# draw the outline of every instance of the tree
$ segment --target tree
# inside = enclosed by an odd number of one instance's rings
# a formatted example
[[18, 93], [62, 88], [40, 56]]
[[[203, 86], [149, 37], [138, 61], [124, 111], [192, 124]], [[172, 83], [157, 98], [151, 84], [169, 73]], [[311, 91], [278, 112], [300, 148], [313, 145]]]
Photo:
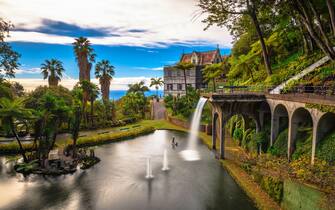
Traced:
[[251, 18], [259, 39], [261, 45], [263, 58], [265, 67], [269, 76], [272, 72], [270, 58], [265, 42], [263, 33], [261, 29], [260, 23], [257, 15], [258, 15], [260, 9], [264, 3], [258, 0], [199, 0], [198, 5], [204, 13], [208, 13], [208, 16], [202, 21], [207, 24], [206, 29], [215, 24], [221, 27], [225, 25], [229, 28], [230, 24], [238, 19], [243, 15], [247, 15]]
[[61, 80], [62, 76], [62, 72], [64, 72], [65, 71], [61, 61], [60, 61], [56, 59], [53, 59], [49, 60], [45, 60], [45, 62], [41, 64], [41, 72], [43, 76], [44, 80], [48, 78], [48, 82], [49, 86], [53, 87], [58, 85], [58, 82]]
[[5, 38], [9, 36], [9, 30], [13, 28], [13, 25], [9, 22], [4, 21], [1, 17], [0, 20], [0, 79], [5, 77], [9, 77], [10, 78], [15, 76], [15, 71], [19, 66], [20, 65], [18, 61], [18, 60], [20, 56], [17, 52], [13, 51], [13, 50], [9, 44], [5, 42]]
[[223, 71], [223, 67], [222, 63], [217, 63], [219, 64], [214, 64], [208, 65], [203, 69], [202, 73], [204, 77], [206, 82], [212, 81], [213, 85], [213, 91], [216, 92], [216, 85], [215, 80], [222, 75]]
[[143, 96], [145, 92], [149, 91], [149, 88], [143, 84], [145, 84], [145, 82], [144, 81], [140, 81], [140, 82], [132, 84], [130, 84], [128, 85], [129, 89], [128, 89], [127, 93], [132, 93], [130, 92], [138, 93], [136, 92], [143, 94]]
[[78, 64], [79, 70], [79, 81], [81, 81], [85, 80], [90, 81], [90, 72], [92, 65], [92, 63], [96, 61], [95, 60], [96, 54], [95, 54], [90, 42], [87, 38], [83, 37], [78, 37], [80, 38], [76, 38], [74, 43], [73, 44], [75, 56]]
[[73, 112], [74, 112], [73, 114], [71, 126], [71, 131], [73, 142], [73, 154], [72, 154], [75, 159], [76, 155], [76, 148], [77, 140], [79, 136], [79, 132], [81, 119], [81, 109], [79, 105], [76, 105], [74, 108]]
[[141, 115], [143, 118], [145, 115], [145, 113], [147, 102], [146, 98], [142, 92], [128, 92], [122, 99], [123, 106], [123, 110], [124, 114], [129, 115]]
[[327, 6], [328, 9], [331, 22], [331, 24], [333, 32], [333, 36], [335, 36], [335, 14], [334, 9], [333, 0], [326, 0]]
[[297, 19], [301, 22], [317, 45], [331, 60], [335, 60], [335, 52], [328, 36], [323, 25], [322, 21], [320, 17], [320, 14], [314, 4], [311, 0], [294, 0], [290, 1], [286, 0], [285, 2], [291, 9], [295, 15]]
[[28, 160], [25, 154], [25, 151], [23, 147], [20, 139], [16, 131], [15, 122], [17, 120], [24, 120], [29, 118], [32, 116], [31, 111], [30, 109], [26, 109], [24, 106], [24, 100], [22, 99], [17, 99], [13, 100], [6, 98], [1, 98], [0, 101], [0, 118], [1, 118], [4, 125], [5, 125], [6, 129], [9, 129], [14, 135], [16, 139], [19, 146], [19, 150], [24, 160], [24, 162], [28, 162]]
[[155, 86], [156, 92], [156, 96], [158, 99], [158, 91], [159, 87], [160, 87], [164, 84], [164, 80], [163, 82], [162, 78], [151, 78], [151, 82], [150, 87]]
[[186, 95], [187, 95], [187, 84], [186, 71], [191, 70], [193, 67], [194, 69], [194, 64], [187, 62], [180, 62], [176, 65], [176, 69], [182, 70], [183, 72], [184, 79], [184, 83]]
[[[90, 102], [91, 110], [90, 109], [91, 121], [93, 127], [93, 123], [94, 103], [95, 99], [98, 97], [99, 93], [99, 88], [94, 84], [86, 80], [84, 80], [78, 83], [80, 89], [81, 87], [82, 91], [82, 92], [87, 93], [87, 96]], [[86, 102], [83, 97], [82, 107], [83, 106], [82, 110], [85, 124], [87, 124], [86, 107]]]
[[104, 102], [109, 101], [109, 97], [110, 85], [112, 79], [115, 73], [114, 70], [114, 66], [112, 66], [108, 60], [103, 60], [99, 62], [98, 62], [95, 68], [95, 75], [98, 80], [99, 78], [99, 82], [101, 87], [102, 97]]
[[[76, 38], [74, 44], [73, 42], [74, 51], [76, 59], [79, 69], [79, 80], [80, 82], [86, 80], [86, 81], [90, 81], [90, 72], [92, 65], [92, 63], [96, 61], [95, 60], [96, 54], [95, 54], [90, 42], [87, 38], [83, 37], [78, 37], [80, 38]], [[84, 91], [83, 94], [83, 99], [85, 103], [84, 104], [88, 101], [88, 93]]]

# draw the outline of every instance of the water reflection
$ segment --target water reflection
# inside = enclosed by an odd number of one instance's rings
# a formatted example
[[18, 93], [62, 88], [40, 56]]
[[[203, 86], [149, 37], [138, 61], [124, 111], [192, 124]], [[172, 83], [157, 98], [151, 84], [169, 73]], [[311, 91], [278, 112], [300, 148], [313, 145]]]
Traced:
[[[12, 169], [12, 165], [4, 162], [4, 158], [0, 158], [1, 171], [0, 178], [0, 209], [89, 209], [148, 209], [228, 209], [255, 209], [252, 203], [226, 172], [221, 168], [219, 163], [215, 160], [205, 146], [197, 144], [197, 149], [203, 158], [199, 161], [191, 162], [183, 161], [177, 153], [186, 148], [187, 142], [187, 134], [169, 131], [156, 131], [155, 133], [132, 140], [101, 146], [96, 151], [96, 155], [100, 157], [102, 161], [97, 165], [86, 171], [78, 171], [72, 175], [53, 177], [31, 176], [25, 178], [20, 175], [9, 173]], [[152, 157], [152, 168], [155, 178], [149, 181], [145, 177], [145, 162], [148, 155]], [[169, 171], [162, 171], [163, 150], [168, 149]], [[177, 148], [172, 149], [170, 143], [172, 136], [176, 136], [180, 143]]]

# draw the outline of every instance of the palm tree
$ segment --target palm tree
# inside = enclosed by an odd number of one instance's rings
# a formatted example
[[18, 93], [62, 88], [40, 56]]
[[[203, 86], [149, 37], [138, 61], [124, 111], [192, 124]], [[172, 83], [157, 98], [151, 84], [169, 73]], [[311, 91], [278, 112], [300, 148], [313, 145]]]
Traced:
[[28, 162], [28, 160], [25, 154], [25, 151], [20, 140], [18, 135], [16, 131], [15, 122], [15, 120], [23, 120], [31, 117], [31, 110], [24, 107], [24, 100], [20, 99], [11, 100], [7, 98], [1, 98], [0, 101], [0, 117], [2, 121], [7, 128], [8, 129], [13, 133], [18, 143], [20, 152], [24, 160], [24, 162]]
[[163, 82], [162, 78], [151, 78], [151, 82], [150, 87], [155, 86], [156, 92], [156, 96], [158, 99], [158, 91], [159, 87], [160, 87], [164, 84], [164, 80]]
[[64, 68], [61, 61], [60, 61], [56, 59], [52, 59], [50, 60], [45, 60], [45, 62], [41, 64], [41, 73], [43, 74], [43, 78], [46, 79], [48, 78], [48, 82], [49, 86], [57, 86], [62, 77], [62, 72], [64, 72]]
[[[97, 98], [99, 94], [99, 90], [98, 86], [88, 81], [84, 80], [79, 83], [81, 88], [82, 88], [83, 92], [86, 92], [90, 101], [91, 109], [91, 114], [90, 112], [92, 125], [93, 127], [93, 119], [94, 107], [93, 107], [95, 99]], [[83, 114], [85, 114], [86, 104], [86, 102], [83, 102]], [[85, 124], [87, 120], [87, 117], [85, 117]]]
[[78, 63], [79, 71], [79, 81], [81, 81], [85, 80], [90, 81], [90, 72], [92, 65], [93, 62], [95, 62], [95, 58], [96, 54], [95, 54], [90, 42], [87, 38], [83, 37], [78, 37], [80, 38], [76, 38], [74, 44], [73, 42], [74, 51], [77, 63]]
[[183, 71], [184, 81], [186, 96], [187, 94], [187, 88], [186, 73], [187, 70], [192, 70], [190, 69], [194, 68], [194, 64], [193, 64], [189, 62], [180, 62], [175, 66], [177, 70], [178, 69], [179, 69]]
[[222, 63], [217, 63], [219, 64], [215, 64], [207, 65], [202, 71], [203, 76], [206, 82], [212, 81], [213, 83], [213, 90], [215, 93], [216, 89], [216, 86], [215, 79], [219, 77], [223, 72], [224, 69], [223, 68]]
[[98, 80], [99, 78], [99, 82], [101, 87], [102, 96], [104, 103], [107, 101], [109, 101], [109, 97], [110, 85], [112, 79], [115, 73], [114, 70], [114, 66], [112, 66], [108, 60], [103, 60], [99, 62], [98, 62], [95, 68], [95, 75]]
[[134, 92], [137, 93], [137, 92], [143, 94], [145, 93], [143, 92], [149, 91], [149, 88], [148, 87], [143, 84], [145, 84], [144, 81], [140, 81], [139, 83], [131, 84], [128, 85], [129, 89], [128, 88], [128, 93]]

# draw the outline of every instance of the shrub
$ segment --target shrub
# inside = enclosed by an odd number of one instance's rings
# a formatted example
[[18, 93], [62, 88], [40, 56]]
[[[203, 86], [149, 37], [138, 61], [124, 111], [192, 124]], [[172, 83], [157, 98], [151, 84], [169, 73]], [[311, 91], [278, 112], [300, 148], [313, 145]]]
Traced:
[[316, 156], [321, 159], [324, 160], [328, 161], [329, 163], [334, 164], [335, 162], [335, 131], [327, 136], [322, 140], [320, 142], [317, 146], [316, 152]]
[[261, 186], [269, 195], [272, 198], [278, 203], [280, 203], [282, 199], [283, 193], [283, 181], [282, 181], [279, 179], [272, 177], [267, 176], [263, 176], [262, 180], [261, 181]]
[[241, 141], [243, 137], [243, 130], [240, 128], [235, 128], [233, 134], [233, 136], [234, 140]]
[[286, 156], [287, 154], [287, 149], [288, 133], [288, 129], [286, 129], [280, 133], [274, 143], [272, 147], [270, 147], [268, 151], [270, 152], [270, 154], [277, 156]]

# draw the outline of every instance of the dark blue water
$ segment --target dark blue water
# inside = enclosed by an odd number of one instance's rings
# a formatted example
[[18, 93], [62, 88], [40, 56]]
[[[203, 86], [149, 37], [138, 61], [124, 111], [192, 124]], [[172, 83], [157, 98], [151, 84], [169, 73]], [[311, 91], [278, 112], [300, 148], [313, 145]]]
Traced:
[[[126, 95], [127, 90], [111, 90], [110, 93], [110, 99], [113, 100], [118, 100], [122, 97]], [[151, 90], [146, 92], [145, 93], [146, 96], [156, 95], [156, 91], [155, 90]], [[162, 90], [158, 90], [158, 95], [163, 97], [163, 93], [164, 91]]]

